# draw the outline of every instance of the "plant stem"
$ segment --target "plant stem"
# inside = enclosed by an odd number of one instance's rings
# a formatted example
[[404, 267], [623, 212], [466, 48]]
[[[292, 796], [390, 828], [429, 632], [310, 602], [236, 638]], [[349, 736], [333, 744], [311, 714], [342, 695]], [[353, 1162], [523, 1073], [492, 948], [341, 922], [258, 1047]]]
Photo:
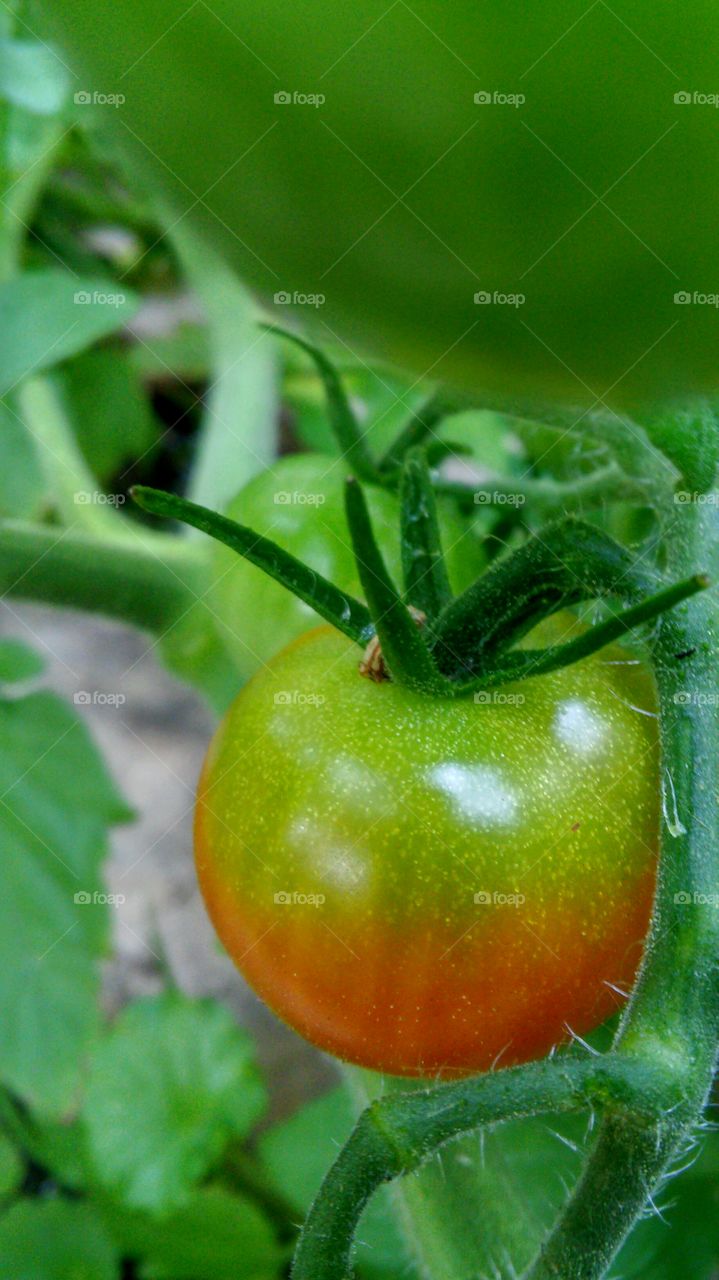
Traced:
[[172, 536], [138, 533], [116, 540], [67, 531], [56, 526], [36, 525], [19, 521], [6, 521], [0, 524], [0, 594], [11, 597], [90, 611], [133, 624], [146, 631], [163, 632], [184, 614], [202, 593], [204, 559], [201, 552]]
[[64, 524], [80, 526], [99, 535], [117, 536], [124, 525], [115, 505], [97, 500], [102, 497], [97, 481], [85, 461], [64, 411], [58, 390], [49, 377], [34, 377], [26, 380], [17, 392], [19, 415], [36, 446], [39, 461], [58, 516]]
[[645, 485], [633, 477], [627, 476], [616, 464], [612, 463], [603, 468], [567, 483], [544, 477], [514, 477], [483, 471], [465, 481], [445, 479], [441, 474], [434, 479], [435, 491], [481, 506], [517, 507], [531, 501], [534, 513], [575, 513], [593, 506], [601, 506], [608, 502], [625, 501], [644, 506], [651, 500]]
[[[618, 1058], [638, 1055], [653, 1063], [663, 1063], [681, 1085], [680, 1105], [671, 1108], [668, 1100], [647, 1123], [611, 1116], [604, 1122], [588, 1165], [558, 1224], [526, 1275], [526, 1280], [600, 1280], [666, 1170], [699, 1119], [712, 1080], [719, 1034], [719, 912], [715, 904], [719, 877], [719, 801], [716, 782], [719, 765], [719, 721], [709, 695], [716, 692], [719, 621], [716, 592], [706, 592], [665, 615], [658, 630], [654, 652], [660, 703], [664, 805], [660, 870], [655, 909], [643, 967], [618, 1032], [614, 1051]], [[689, 504], [677, 511], [666, 540], [669, 572], [684, 572], [701, 557], [714, 573], [719, 569], [719, 526], [715, 507]], [[688, 661], [676, 656], [690, 651]]]
[[327, 1176], [309, 1215], [294, 1258], [293, 1280], [344, 1280], [350, 1273], [351, 1237], [364, 1206], [381, 1182], [412, 1172], [436, 1149], [458, 1135], [485, 1124], [533, 1115], [571, 1111], [587, 1105], [612, 1104], [619, 1112], [651, 1116], [676, 1087], [673, 1077], [660, 1067], [627, 1057], [621, 1059], [567, 1058], [562, 1061], [542, 1060], [437, 1088], [392, 1095], [369, 1105]]

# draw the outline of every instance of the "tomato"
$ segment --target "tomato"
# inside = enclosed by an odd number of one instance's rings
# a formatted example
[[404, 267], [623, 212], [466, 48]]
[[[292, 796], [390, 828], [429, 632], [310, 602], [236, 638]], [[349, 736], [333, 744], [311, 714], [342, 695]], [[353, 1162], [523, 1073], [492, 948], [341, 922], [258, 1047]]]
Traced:
[[[253, 478], [228, 507], [227, 514], [235, 520], [272, 539], [341, 588], [361, 598], [362, 593], [345, 518], [343, 489], [347, 465], [339, 459], [314, 453], [285, 457], [270, 469]], [[213, 544], [214, 583], [206, 598], [220, 625], [220, 634], [242, 676], [246, 678], [289, 641], [317, 625], [317, 614], [256, 567], [217, 542]], [[471, 521], [458, 513], [452, 500], [440, 500], [439, 509], [450, 577], [457, 592], [469, 585], [487, 565], [479, 537], [472, 530]], [[391, 571], [400, 583], [399, 502], [394, 493], [368, 486], [366, 490], [376, 535]]]
[[560, 0], [530, 6], [496, 0], [415, 0], [410, 4], [368, 0], [338, 6], [335, 0], [220, 0], [188, 7], [184, 0], [132, 0], [98, 7], [94, 0], [53, 0], [42, 11], [84, 86], [124, 96], [119, 108], [95, 108], [153, 190], [167, 191], [178, 215], [201, 219], [245, 276], [286, 316], [288, 296], [303, 315], [365, 349], [475, 389], [617, 403], [717, 386], [719, 246], [716, 223], [719, 165], [716, 110], [719, 22], [713, 0], [658, 5], [651, 0], [624, 0], [621, 6]]
[[223, 943], [248, 981], [281, 1018], [318, 1046], [346, 1060], [395, 1075], [459, 1075], [540, 1056], [571, 1030], [582, 1034], [615, 1010], [635, 973], [650, 915], [658, 838], [658, 757], [654, 688], [648, 673], [617, 647], [554, 674], [460, 701], [430, 699], [393, 683], [374, 684], [358, 675], [359, 649], [333, 629], [321, 626], [285, 649], [240, 694], [215, 735], [201, 776], [196, 814], [196, 862], [204, 899]]

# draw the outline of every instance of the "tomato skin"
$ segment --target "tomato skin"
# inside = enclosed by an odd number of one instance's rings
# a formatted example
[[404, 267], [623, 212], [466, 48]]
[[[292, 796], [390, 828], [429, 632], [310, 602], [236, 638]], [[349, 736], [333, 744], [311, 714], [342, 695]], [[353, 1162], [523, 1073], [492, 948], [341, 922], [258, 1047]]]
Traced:
[[[344, 481], [348, 470], [344, 460], [316, 453], [287, 456], [249, 482], [230, 504], [226, 514], [276, 542], [350, 594], [363, 598], [344, 512]], [[220, 626], [221, 636], [242, 677], [247, 678], [281, 648], [318, 623], [317, 613], [257, 568], [217, 542], [213, 546], [214, 582], [207, 599]], [[457, 592], [469, 585], [487, 565], [479, 537], [472, 530], [471, 521], [458, 513], [452, 500], [442, 499], [438, 505], [450, 577]], [[401, 582], [399, 519], [399, 501], [394, 493], [366, 485], [375, 534], [397, 584]]]
[[212, 742], [199, 786], [195, 833], [197, 871], [208, 910], [223, 943], [248, 981], [277, 1014], [312, 1042], [343, 1059], [395, 1075], [456, 1076], [540, 1056], [572, 1030], [582, 1034], [611, 1014], [636, 971], [650, 914], [658, 839], [658, 756], [656, 720], [654, 694], [651, 678], [616, 647], [567, 670], [501, 690], [503, 701], [431, 700], [391, 684], [375, 685], [357, 675], [358, 649], [331, 628], [321, 627], [281, 652], [238, 696]]
[[[496, 0], [417, 0], [411, 7], [370, 0], [339, 6], [335, 0], [220, 0], [188, 10], [184, 0], [131, 0], [99, 8], [92, 0], [55, 0], [42, 15], [87, 83], [125, 94], [121, 108], [104, 119], [154, 188], [168, 191], [178, 215], [198, 218], [270, 303], [277, 291], [325, 297], [321, 307], [297, 306], [304, 321], [315, 317], [354, 344], [441, 379], [460, 381], [474, 389], [591, 403], [596, 395], [617, 404], [716, 387], [717, 313], [714, 305], [675, 305], [676, 293], [715, 295], [719, 285], [719, 238], [716, 225], [719, 143], [710, 99], [718, 87], [719, 25], [713, 0], [658, 6], [651, 0], [625, 0], [620, 10], [579, 0], [550, 0], [531, 6]], [[275, 102], [276, 92], [324, 95], [322, 104]], [[474, 294], [524, 295], [525, 302], [475, 305]], [[522, 103], [496, 101], [496, 95], [523, 95]], [[476, 104], [477, 92], [492, 95], [491, 103]]]

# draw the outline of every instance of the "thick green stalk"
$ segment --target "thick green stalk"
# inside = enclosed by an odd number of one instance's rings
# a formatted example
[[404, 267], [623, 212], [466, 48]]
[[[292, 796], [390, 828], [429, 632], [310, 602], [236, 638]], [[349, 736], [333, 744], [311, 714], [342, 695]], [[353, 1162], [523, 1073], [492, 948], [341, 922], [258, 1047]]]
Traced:
[[[610, 1117], [604, 1122], [586, 1169], [559, 1222], [526, 1276], [526, 1280], [600, 1280], [666, 1169], [700, 1117], [712, 1079], [719, 1035], [719, 798], [716, 791], [719, 762], [719, 719], [712, 699], [716, 695], [719, 607], [715, 589], [689, 601], [663, 617], [655, 639], [654, 654], [660, 700], [664, 805], [660, 872], [654, 916], [642, 971], [620, 1027], [614, 1049], [617, 1059], [630, 1056], [665, 1066], [681, 1087], [681, 1103], [671, 1108], [668, 1098], [649, 1119]], [[719, 580], [719, 519], [714, 505], [693, 503], [679, 507], [666, 539], [669, 571], [683, 573], [701, 559]]]
[[36, 525], [19, 521], [0, 522], [0, 595], [95, 612], [135, 625], [144, 630], [162, 633], [179, 620], [203, 592], [203, 554], [170, 535], [132, 534], [116, 541], [86, 533], [66, 531], [56, 526]]
[[344, 1280], [349, 1276], [352, 1235], [364, 1206], [381, 1182], [412, 1172], [444, 1143], [479, 1126], [532, 1115], [571, 1111], [587, 1106], [611, 1106], [619, 1113], [651, 1118], [666, 1100], [676, 1101], [677, 1091], [672, 1075], [660, 1064], [643, 1063], [628, 1056], [621, 1058], [567, 1058], [562, 1061], [544, 1060], [495, 1072], [455, 1084], [386, 1097], [369, 1105], [327, 1176], [308, 1217], [295, 1257], [292, 1280]]
[[49, 377], [32, 377], [25, 380], [16, 394], [19, 414], [36, 447], [39, 463], [46, 477], [48, 491], [51, 495], [58, 517], [68, 526], [78, 526], [99, 536], [110, 538], [123, 536], [124, 523], [119, 514], [116, 503], [124, 503], [125, 495], [114, 495], [116, 502], [107, 502], [83, 456], [64, 409], [58, 388]]

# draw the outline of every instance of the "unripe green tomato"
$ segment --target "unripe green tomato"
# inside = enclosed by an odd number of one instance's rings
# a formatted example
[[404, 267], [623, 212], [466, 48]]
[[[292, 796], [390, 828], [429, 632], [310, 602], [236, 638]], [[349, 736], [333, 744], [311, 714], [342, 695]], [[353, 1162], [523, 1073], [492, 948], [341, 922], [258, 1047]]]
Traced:
[[337, 632], [322, 626], [282, 651], [236, 698], [211, 744], [199, 786], [195, 831], [197, 872], [210, 915], [226, 948], [253, 987], [279, 1015], [309, 1040], [344, 1059], [393, 1074], [454, 1076], [538, 1057], [570, 1033], [590, 1030], [621, 1004], [640, 959], [653, 894], [659, 821], [656, 703], [651, 677], [616, 646], [563, 671], [458, 701], [429, 698], [392, 683], [373, 684], [358, 673], [359, 649]]
[[[344, 513], [344, 482], [347, 464], [336, 458], [316, 453], [287, 456], [251, 480], [230, 504], [225, 514], [278, 544], [350, 594], [364, 599]], [[242, 677], [246, 679], [292, 640], [318, 624], [318, 614], [259, 569], [219, 543], [213, 543], [213, 585], [206, 598], [219, 625], [220, 634]], [[458, 512], [453, 501], [440, 499], [438, 506], [450, 580], [457, 593], [467, 587], [487, 566], [479, 535], [472, 529], [472, 521]], [[399, 500], [395, 494], [368, 484], [365, 488], [376, 537], [395, 581], [401, 585]]]
[[671, 4], [626, 0], [618, 7], [584, 0], [550, 0], [532, 5], [496, 0], [417, 0], [411, 4], [365, 0], [342, 6], [334, 0], [221, 0], [187, 7], [185, 0], [132, 0], [99, 6], [91, 0], [45, 0], [42, 14], [86, 88], [125, 96], [119, 108], [96, 108], [154, 187], [168, 191], [178, 213], [202, 220], [246, 277], [286, 316], [288, 295], [305, 318], [317, 318], [357, 347], [478, 390], [626, 404], [716, 386], [719, 324], [718, 176], [719, 15], [711, 0]]

